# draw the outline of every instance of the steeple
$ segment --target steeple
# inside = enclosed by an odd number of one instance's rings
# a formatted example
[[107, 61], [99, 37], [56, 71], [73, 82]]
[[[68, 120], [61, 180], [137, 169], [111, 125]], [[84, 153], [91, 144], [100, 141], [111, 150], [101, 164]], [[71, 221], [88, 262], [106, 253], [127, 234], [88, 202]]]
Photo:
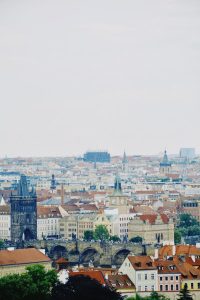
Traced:
[[171, 166], [171, 164], [168, 159], [167, 151], [165, 150], [162, 162], [161, 161], [160, 166]]
[[165, 150], [163, 158], [163, 163], [168, 163], [168, 160], [167, 151]]
[[122, 162], [124, 164], [126, 164], [128, 162], [125, 150], [124, 152]]
[[0, 206], [2, 206], [6, 205], [6, 203], [3, 197], [3, 194], [2, 197], [0, 201]]
[[169, 174], [171, 171], [172, 164], [171, 163], [168, 159], [167, 152], [166, 150], [165, 150], [163, 158], [161, 162], [160, 163], [160, 173], [163, 175]]
[[121, 179], [118, 174], [115, 178], [114, 191], [116, 193], [122, 193], [121, 180]]
[[52, 174], [51, 184], [50, 188], [52, 191], [56, 189], [56, 183], [54, 174]]
[[26, 176], [22, 174], [20, 178], [20, 180], [18, 186], [18, 196], [26, 197], [29, 196], [29, 191], [28, 187], [27, 180]]

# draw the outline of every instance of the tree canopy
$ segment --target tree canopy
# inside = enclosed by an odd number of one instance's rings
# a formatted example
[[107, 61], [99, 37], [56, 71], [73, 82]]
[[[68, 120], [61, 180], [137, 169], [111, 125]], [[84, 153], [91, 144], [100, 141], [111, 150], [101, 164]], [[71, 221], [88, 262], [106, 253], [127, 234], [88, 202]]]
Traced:
[[116, 235], [112, 236], [110, 236], [110, 241], [116, 242], [121, 241], [119, 237]]
[[141, 243], [142, 241], [142, 237], [138, 236], [132, 238], [131, 237], [130, 242], [137, 243]]
[[183, 288], [184, 289], [181, 289], [178, 296], [179, 296], [178, 300], [193, 300], [193, 299], [188, 289], [187, 284], [185, 284]]
[[192, 215], [184, 213], [180, 215], [180, 222], [179, 227], [187, 228], [188, 227], [198, 225], [198, 222]]
[[121, 295], [116, 292], [108, 286], [104, 286], [94, 279], [91, 279], [90, 277], [82, 275], [78, 275], [70, 277], [66, 284], [58, 283], [56, 284], [52, 290], [52, 300], [81, 300], [85, 299], [90, 300], [122, 300], [122, 299]]
[[86, 230], [84, 233], [84, 240], [86, 241], [90, 241], [94, 239], [94, 232], [91, 230]]
[[99, 240], [104, 241], [109, 240], [109, 233], [107, 227], [104, 225], [99, 225], [97, 226], [96, 227], [94, 232], [94, 236], [95, 240]]
[[51, 294], [50, 293], [52, 287], [57, 281], [57, 275], [54, 270], [46, 271], [42, 265], [35, 265], [27, 268], [27, 272], [20, 274], [16, 274], [10, 275], [0, 278], [0, 300], [36, 300], [34, 299], [41, 300], [46, 300], [50, 299]]

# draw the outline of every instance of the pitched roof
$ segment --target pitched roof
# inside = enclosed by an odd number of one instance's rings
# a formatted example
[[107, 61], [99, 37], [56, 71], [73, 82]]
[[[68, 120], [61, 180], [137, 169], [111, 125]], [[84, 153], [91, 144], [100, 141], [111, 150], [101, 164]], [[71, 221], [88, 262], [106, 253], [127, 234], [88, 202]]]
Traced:
[[93, 279], [97, 280], [101, 285], [106, 284], [104, 277], [101, 271], [93, 270], [86, 270], [88, 271], [82, 270], [84, 271], [77, 271], [79, 272], [75, 271], [76, 272], [71, 271], [69, 272], [69, 276], [75, 276], [79, 275], [88, 276]]
[[37, 216], [40, 220], [41, 217], [41, 219], [46, 218], [61, 218], [61, 214], [58, 206], [46, 206], [38, 205], [37, 208]]
[[168, 215], [162, 214], [158, 215], [154, 214], [156, 215], [150, 214], [142, 214], [144, 215], [140, 215], [139, 217], [142, 221], [146, 222], [144, 221], [149, 221], [150, 224], [155, 224], [156, 220], [157, 220], [158, 216], [160, 216], [163, 223], [168, 224], [169, 220], [170, 219], [166, 216]]
[[170, 245], [165, 245], [159, 249], [159, 257], [161, 258], [168, 256], [172, 256], [173, 254], [173, 247], [175, 247], [175, 254], [179, 256], [182, 255], [189, 256], [193, 255], [198, 256], [200, 255], [200, 249], [193, 245], [178, 245], [174, 246]]
[[150, 256], [128, 256], [128, 259], [132, 265], [134, 269], [139, 270], [152, 270], [157, 269], [153, 261]]
[[158, 274], [180, 274], [180, 272], [177, 267], [175, 262], [173, 261], [165, 260], [161, 260], [159, 259], [154, 261], [155, 265], [156, 266], [158, 270]]
[[45, 255], [40, 251], [34, 248], [28, 248], [26, 249], [19, 249], [10, 251], [8, 250], [1, 250], [0, 253], [0, 266], [12, 265], [29, 264], [34, 263], [51, 262], [50, 258]]
[[115, 275], [108, 275], [108, 279], [106, 279], [108, 285], [115, 288], [116, 289], [123, 289], [128, 290], [126, 289], [131, 289], [135, 290], [135, 286], [128, 276], [129, 275], [117, 274]]

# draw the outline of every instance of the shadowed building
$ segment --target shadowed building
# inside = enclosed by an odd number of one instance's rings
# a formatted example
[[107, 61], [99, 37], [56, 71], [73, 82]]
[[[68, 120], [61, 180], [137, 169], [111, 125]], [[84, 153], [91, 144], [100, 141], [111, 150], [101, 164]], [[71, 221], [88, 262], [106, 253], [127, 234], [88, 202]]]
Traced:
[[31, 193], [28, 188], [27, 180], [25, 175], [21, 175], [21, 177], [18, 186], [17, 195], [11, 195], [10, 199], [11, 209], [11, 241], [17, 241], [21, 242], [23, 240], [37, 239], [37, 198], [35, 190], [34, 191], [33, 187]]
[[84, 155], [84, 161], [89, 162], [98, 163], [96, 162], [103, 163], [109, 163], [110, 161], [110, 154], [108, 152], [104, 151], [96, 151], [92, 152], [92, 151], [90, 152], [86, 152]]

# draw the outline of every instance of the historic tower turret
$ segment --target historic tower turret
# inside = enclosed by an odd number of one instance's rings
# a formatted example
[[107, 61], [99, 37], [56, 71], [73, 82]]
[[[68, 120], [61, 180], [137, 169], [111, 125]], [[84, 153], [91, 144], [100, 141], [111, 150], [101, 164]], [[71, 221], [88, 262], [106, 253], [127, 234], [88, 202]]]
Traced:
[[167, 151], [165, 150], [162, 162], [160, 164], [160, 173], [164, 175], [166, 174], [170, 174], [171, 170], [171, 166], [172, 166], [170, 161], [168, 160]]
[[37, 239], [37, 198], [35, 190], [33, 188], [29, 192], [26, 176], [22, 174], [18, 186], [17, 195], [11, 195], [10, 199], [11, 209], [11, 240], [15, 242], [20, 242], [23, 240]]

